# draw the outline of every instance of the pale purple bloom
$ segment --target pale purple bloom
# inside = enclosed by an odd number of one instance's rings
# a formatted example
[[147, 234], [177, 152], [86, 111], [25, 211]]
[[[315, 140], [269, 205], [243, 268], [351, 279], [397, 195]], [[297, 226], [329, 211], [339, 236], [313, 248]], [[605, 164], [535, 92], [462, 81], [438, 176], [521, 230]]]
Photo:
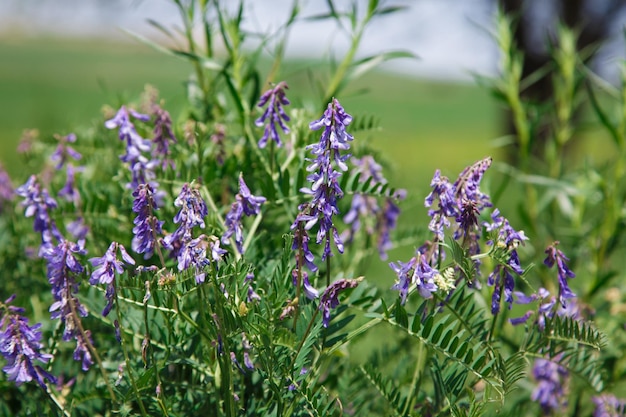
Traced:
[[26, 217], [34, 217], [34, 222], [33, 227], [35, 231], [41, 233], [42, 241], [42, 248], [52, 243], [53, 237], [58, 241], [64, 240], [54, 221], [50, 216], [50, 211], [57, 207], [57, 203], [48, 193], [46, 189], [42, 189], [35, 176], [33, 174], [26, 183], [16, 189], [15, 193], [25, 199], [21, 205], [26, 207], [25, 212]]
[[566, 369], [557, 363], [547, 359], [540, 358], [535, 360], [533, 368], [533, 376], [537, 382], [537, 386], [531, 395], [531, 399], [539, 403], [543, 411], [547, 414], [559, 410], [566, 405], [564, 385], [569, 375]]
[[154, 252], [155, 247], [158, 243], [158, 236], [162, 234], [162, 227], [163, 221], [159, 221], [153, 214], [157, 207], [154, 190], [150, 184], [140, 184], [133, 193], [134, 200], [132, 209], [137, 215], [133, 222], [134, 223], [133, 232], [134, 236], [131, 245], [134, 252], [144, 254], [144, 259], [150, 258]]
[[576, 297], [568, 285], [568, 279], [574, 278], [575, 274], [570, 270], [565, 262], [569, 260], [562, 252], [555, 247], [560, 243], [556, 241], [545, 250], [547, 256], [543, 263], [550, 268], [552, 268], [556, 262], [557, 267], [559, 284], [559, 300], [562, 305], [565, 306], [565, 300], [567, 299]]
[[451, 224], [448, 217], [454, 217], [458, 214], [459, 209], [456, 203], [454, 186], [449, 181], [447, 177], [442, 177], [440, 171], [436, 170], [430, 185], [432, 189], [431, 193], [425, 198], [425, 207], [430, 208], [437, 201], [438, 205], [438, 209], [429, 209], [428, 214], [431, 218], [429, 225], [429, 230], [434, 233], [438, 241], [443, 241], [444, 237], [444, 229], [449, 228]]
[[152, 156], [161, 160], [161, 164], [163, 168], [169, 165], [174, 169], [174, 163], [169, 159], [170, 153], [169, 146], [171, 141], [176, 144], [177, 140], [172, 129], [172, 121], [169, 113], [158, 105], [154, 105], [152, 110], [155, 117], [153, 135], [154, 133], [154, 138], [152, 140], [154, 147], [152, 151]]
[[332, 255], [331, 246], [331, 241], [333, 241], [338, 251], [343, 254], [343, 243], [333, 222], [333, 216], [339, 213], [337, 206], [337, 200], [343, 196], [343, 192], [340, 188], [339, 183], [340, 172], [335, 170], [333, 165], [337, 166], [341, 172], [348, 169], [345, 162], [349, 155], [341, 155], [341, 151], [349, 149], [349, 142], [354, 139], [345, 129], [351, 123], [352, 117], [346, 113], [337, 100], [333, 99], [321, 118], [309, 124], [310, 129], [315, 130], [323, 129], [319, 142], [306, 147], [315, 157], [306, 170], [312, 173], [306, 178], [312, 185], [299, 190], [304, 193], [312, 196], [312, 201], [300, 206], [300, 214], [296, 221], [304, 221], [306, 230], [310, 229], [315, 225], [319, 223], [316, 243], [325, 242], [322, 257], [322, 261]]
[[12, 201], [15, 195], [15, 192], [10, 178], [8, 174], [4, 168], [0, 162], [0, 214], [3, 210], [4, 203], [8, 201]]
[[475, 203], [479, 212], [485, 207], [491, 207], [489, 196], [488, 196], [480, 191], [479, 186], [483, 176], [486, 171], [491, 165], [492, 161], [492, 157], [487, 157], [464, 169], [454, 183], [455, 195], [457, 202], [457, 206], [461, 208], [461, 203], [464, 199]]
[[76, 240], [79, 246], [84, 247], [85, 240], [87, 235], [89, 231], [89, 227], [85, 223], [83, 217], [78, 217], [77, 219], [67, 224], [66, 229]]
[[150, 141], [140, 136], [130, 118], [131, 114], [134, 119], [142, 121], [149, 121], [149, 115], [141, 114], [131, 109], [130, 111], [123, 105], [118, 111], [114, 118], [105, 122], [105, 126], [109, 129], [118, 128], [118, 133], [120, 140], [124, 141], [126, 145], [126, 153], [120, 157], [121, 161], [128, 163], [131, 171], [132, 179], [126, 186], [134, 191], [141, 184], [150, 184], [156, 189], [159, 185], [154, 181], [155, 177], [154, 170], [159, 162], [155, 160], [149, 160], [142, 153], [150, 151], [152, 146]]
[[[106, 252], [104, 256], [93, 258], [89, 260], [96, 269], [92, 273], [89, 281], [90, 285], [103, 284], [107, 285], [105, 296], [107, 303], [102, 313], [103, 316], [107, 316], [113, 305], [116, 293], [115, 286], [115, 273], [121, 274], [125, 271], [124, 262], [128, 265], [134, 265], [135, 261], [130, 256], [122, 245], [116, 242], [112, 242]], [[117, 256], [118, 250], [123, 260], [119, 260]]]
[[142, 153], [150, 151], [151, 146], [150, 142], [139, 135], [130, 119], [131, 114], [136, 120], [147, 122], [150, 119], [148, 115], [141, 114], [131, 109], [130, 111], [123, 105], [113, 118], [105, 122], [105, 127], [109, 129], [118, 128], [119, 139], [125, 142], [126, 146], [126, 154], [121, 157], [122, 161], [127, 162], [136, 161]]
[[76, 207], [79, 203], [80, 199], [80, 195], [75, 182], [75, 175], [76, 171], [72, 164], [68, 164], [66, 167], [66, 182], [64, 186], [58, 193], [58, 197], [64, 197], [68, 202], [73, 202]]
[[250, 273], [246, 275], [245, 279], [245, 283], [246, 283], [248, 287], [247, 292], [247, 301], [248, 303], [261, 300], [261, 298], [255, 291], [252, 285], [252, 283], [255, 277], [253, 273]]
[[[534, 301], [539, 300], [536, 317], [534, 324], [542, 331], [545, 329], [546, 321], [552, 318], [555, 313], [560, 317], [568, 317], [578, 321], [583, 317], [580, 305], [573, 298], [565, 300], [565, 305], [560, 304], [556, 307], [557, 301], [555, 296], [551, 296], [548, 290], [540, 287], [536, 294], [532, 294], [528, 296], [520, 292], [514, 292], [515, 303], [523, 305], [529, 304]], [[527, 312], [523, 317], [510, 319], [510, 322], [515, 325], [525, 323], [535, 313], [532, 310]]]
[[[302, 281], [302, 288], [307, 298], [312, 300], [318, 298], [319, 294], [318, 290], [313, 287], [310, 283], [307, 272], [301, 269], [299, 273], [300, 273]], [[292, 271], [292, 277], [293, 285], [297, 287], [298, 275], [298, 270], [297, 268]]]
[[172, 255], [176, 257], [185, 243], [192, 239], [192, 230], [194, 226], [205, 227], [204, 218], [208, 213], [208, 209], [197, 188], [185, 183], [182, 188], [174, 203], [180, 209], [173, 219], [175, 223], [179, 225], [178, 229], [173, 233], [164, 238], [164, 244], [168, 249], [172, 250]]
[[285, 91], [288, 87], [285, 82], [280, 82], [272, 88], [266, 91], [259, 99], [258, 107], [262, 107], [269, 104], [264, 112], [255, 122], [256, 126], [262, 126], [265, 124], [264, 134], [257, 144], [261, 148], [266, 147], [269, 138], [276, 142], [277, 146], [281, 148], [282, 144], [278, 131], [277, 124], [285, 134], [289, 133], [289, 128], [284, 124], [290, 120], [289, 116], [284, 111], [283, 106], [289, 105], [290, 101], [286, 98]]
[[406, 263], [399, 261], [396, 263], [393, 262], [388, 265], [393, 269], [397, 276], [397, 282], [391, 288], [398, 291], [403, 305], [404, 304], [411, 286], [414, 285], [422, 297], [427, 299], [432, 297], [432, 293], [437, 291], [438, 287], [435, 283], [434, 279], [439, 273], [436, 269], [432, 268], [427, 261], [426, 256], [419, 252]]
[[243, 228], [241, 222], [243, 215], [250, 216], [259, 214], [261, 209], [261, 205], [266, 201], [265, 197], [252, 195], [244, 180], [242, 175], [240, 175], [239, 182], [239, 193], [235, 195], [236, 201], [232, 205], [230, 210], [225, 219], [225, 224], [227, 229], [221, 239], [223, 244], [230, 244], [229, 240], [231, 236], [235, 235], [235, 243], [239, 252], [244, 254], [243, 241]]
[[319, 309], [322, 313], [323, 319], [323, 326], [327, 328], [330, 321], [330, 310], [335, 308], [339, 305], [339, 301], [338, 297], [340, 293], [348, 289], [355, 288], [361, 282], [362, 278], [355, 279], [339, 279], [326, 288], [320, 298]]
[[593, 417], [622, 417], [626, 416], [626, 401], [618, 398], [612, 394], [603, 394], [599, 396], [593, 396], [592, 400], [595, 406]]
[[46, 389], [45, 379], [56, 385], [57, 379], [36, 363], [47, 363], [54, 357], [50, 354], [40, 352], [43, 347], [41, 342], [42, 336], [40, 323], [30, 326], [27, 318], [22, 316], [24, 309], [8, 305], [15, 297], [13, 296], [0, 305], [0, 354], [7, 360], [7, 365], [2, 368], [7, 375], [9, 381], [14, 381], [16, 385], [35, 380], [42, 388]]
[[62, 166], [66, 164], [69, 158], [73, 158], [75, 160], [80, 160], [83, 156], [68, 144], [76, 142], [76, 136], [73, 132], [65, 136], [54, 135], [59, 143], [56, 149], [52, 155], [51, 154], [50, 160], [58, 162], [54, 169], [60, 170]]
[[242, 333], [242, 347], [244, 351], [244, 364], [247, 368], [251, 370], [254, 369], [254, 364], [251, 359], [250, 356], [250, 350], [252, 349], [252, 345], [251, 344], [244, 333]]
[[398, 218], [401, 213], [400, 209], [396, 203], [397, 200], [401, 200], [405, 198], [406, 194], [406, 190], [398, 190], [394, 196], [386, 198], [381, 213], [378, 217], [377, 230], [378, 228], [378, 247], [379, 255], [382, 260], [386, 260], [388, 258], [387, 251], [393, 247], [390, 237], [390, 232], [396, 228]]

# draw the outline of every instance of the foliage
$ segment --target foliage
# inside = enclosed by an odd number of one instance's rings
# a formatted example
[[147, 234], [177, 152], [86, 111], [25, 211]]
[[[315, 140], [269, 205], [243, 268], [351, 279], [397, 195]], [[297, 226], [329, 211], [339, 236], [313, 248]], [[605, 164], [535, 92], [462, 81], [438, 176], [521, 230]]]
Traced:
[[[172, 39], [185, 38], [186, 49], [152, 46], [188, 61], [194, 70], [186, 84], [189, 102], [174, 121], [153, 88], [134, 103], [116, 103], [93, 128], [24, 145], [29, 165], [40, 169], [13, 191], [8, 177], [0, 177], [0, 248], [4, 281], [0, 314], [0, 352], [6, 360], [0, 398], [1, 413], [20, 415], [377, 415], [587, 415], [606, 407], [623, 414], [624, 404], [613, 395], [624, 377], [622, 353], [625, 340], [620, 322], [597, 298], [618, 281], [617, 262], [624, 225], [624, 102], [626, 88], [617, 93], [620, 111], [612, 115], [596, 89], [605, 88], [568, 46], [574, 35], [563, 29], [554, 57], [558, 75], [554, 109], [536, 109], [520, 95], [519, 56], [510, 42], [509, 19], [501, 16], [498, 36], [503, 52], [503, 75], [489, 84], [513, 111], [521, 157], [519, 166], [496, 165], [504, 179], [491, 198], [482, 179], [495, 175], [490, 156], [474, 163], [452, 181], [437, 170], [427, 197], [429, 228], [395, 231], [405, 192], [390, 185], [359, 134], [376, 128], [376, 117], [353, 115], [338, 102], [345, 85], [378, 63], [409, 54], [395, 50], [356, 60], [360, 39], [370, 20], [402, 9], [370, 0], [364, 12], [356, 1], [347, 11], [328, 0], [328, 12], [310, 19], [331, 19], [350, 36], [351, 48], [319, 88], [319, 100], [297, 107], [288, 100], [288, 83], [278, 78], [290, 27], [301, 20], [299, 1], [294, 2], [287, 21], [276, 33], [260, 37], [258, 49], [243, 48], [254, 34], [243, 32], [244, 1], [234, 8], [210, 1], [176, 1], [184, 24], [181, 34], [151, 22]], [[562, 157], [564, 147], [576, 138], [575, 106], [587, 96], [600, 124], [613, 140], [617, 156], [600, 168], [590, 163], [572, 170]], [[376, 288], [367, 261], [375, 255], [384, 260], [401, 239], [418, 248], [411, 260], [390, 262], [389, 284], [397, 293]], [[529, 149], [539, 132], [549, 132], [544, 160], [535, 160]], [[274, 62], [262, 81], [259, 58], [263, 50], [273, 50]], [[505, 197], [523, 195], [515, 217], [506, 215]], [[372, 343], [366, 337], [380, 330], [385, 340]], [[612, 295], [612, 308], [621, 305], [620, 292]], [[193, 38], [199, 24], [203, 43]], [[543, 265], [533, 265], [545, 250]]]

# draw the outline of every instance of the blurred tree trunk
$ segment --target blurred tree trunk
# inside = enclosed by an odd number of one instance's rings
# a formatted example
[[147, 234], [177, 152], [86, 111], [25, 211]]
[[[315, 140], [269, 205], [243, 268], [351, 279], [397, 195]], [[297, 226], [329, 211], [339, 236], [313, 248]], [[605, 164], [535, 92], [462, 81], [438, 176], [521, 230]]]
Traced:
[[[498, 0], [501, 8], [507, 15], [513, 16], [517, 24], [514, 30], [514, 38], [517, 48], [524, 54], [524, 62], [522, 74], [523, 79], [541, 69], [548, 68], [552, 59], [549, 52], [548, 43], [556, 43], [557, 32], [555, 24], [560, 22], [578, 34], [577, 51], [585, 50], [584, 58], [587, 63], [591, 62], [600, 46], [608, 38], [613, 21], [622, 7], [626, 6], [626, 0], [541, 0], [537, 1], [521, 0]], [[548, 106], [552, 100], [553, 90], [552, 79], [554, 71], [548, 70], [542, 77], [522, 91], [523, 97], [541, 106]], [[540, 128], [535, 135], [531, 154], [542, 160], [546, 140], [550, 132], [544, 128]], [[540, 19], [536, 19], [537, 13], [553, 13], [549, 20], [554, 23], [545, 27], [540, 26]], [[504, 127], [507, 134], [514, 134], [515, 130], [510, 113], [506, 115]], [[517, 143], [507, 151], [509, 162], [514, 163], [517, 158]], [[535, 10], [531, 13], [531, 7], [539, 8], [544, 10]], [[536, 39], [541, 39], [543, 43], [537, 44]]]

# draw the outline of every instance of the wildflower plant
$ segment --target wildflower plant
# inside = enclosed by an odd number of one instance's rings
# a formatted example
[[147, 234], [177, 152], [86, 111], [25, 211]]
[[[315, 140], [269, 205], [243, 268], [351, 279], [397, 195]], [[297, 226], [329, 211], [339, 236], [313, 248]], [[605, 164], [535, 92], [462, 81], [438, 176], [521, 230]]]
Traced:
[[[619, 315], [624, 313], [622, 293], [605, 291], [620, 284], [612, 267], [623, 231], [623, 188], [619, 183], [624, 158], [616, 161], [601, 189], [603, 213], [586, 227], [580, 220], [592, 203], [577, 199], [562, 161], [544, 178], [528, 154], [532, 123], [514, 75], [518, 56], [510, 50], [503, 56], [504, 77], [493, 85], [513, 110], [524, 163], [508, 169], [497, 156], [481, 158], [454, 176], [444, 162], [418, 197], [391, 186], [378, 153], [372, 152], [366, 135], [377, 132], [364, 116], [340, 104], [345, 86], [376, 63], [410, 54], [394, 50], [355, 60], [360, 40], [372, 19], [391, 16], [403, 8], [373, 0], [343, 10], [343, 3], [328, 1], [328, 13], [316, 18], [332, 20], [349, 35], [350, 47], [316, 95], [320, 102], [301, 100], [281, 64], [290, 28], [301, 20], [299, 2], [294, 1], [287, 21], [277, 32], [264, 36], [257, 52], [248, 50], [245, 3], [173, 1], [182, 16], [182, 32], [155, 25], [179, 47], [159, 49], [190, 61], [186, 108], [171, 108], [150, 88], [141, 101], [111, 103], [93, 127], [49, 141], [30, 137], [25, 152], [41, 170], [13, 180], [0, 170], [0, 258], [4, 262], [0, 309], [0, 352], [3, 361], [0, 383], [0, 415], [290, 416], [389, 415], [405, 416], [554, 415], [621, 415], [624, 411], [626, 363], [621, 354], [626, 343]], [[589, 100], [623, 157], [623, 114], [613, 121], [595, 99]], [[506, 179], [520, 179], [525, 200], [519, 208], [512, 207]], [[553, 125], [560, 151], [569, 131], [562, 119]], [[427, 211], [420, 219], [403, 201], [422, 201]], [[261, 50], [273, 50], [271, 69], [257, 61]], [[573, 200], [574, 212], [560, 213], [559, 201]], [[561, 192], [542, 199], [538, 184]], [[502, 23], [501, 45], [513, 48]], [[571, 242], [574, 235], [583, 242], [584, 250]], [[216, 45], [223, 45], [226, 55], [216, 54]], [[559, 213], [572, 222], [566, 228]]]

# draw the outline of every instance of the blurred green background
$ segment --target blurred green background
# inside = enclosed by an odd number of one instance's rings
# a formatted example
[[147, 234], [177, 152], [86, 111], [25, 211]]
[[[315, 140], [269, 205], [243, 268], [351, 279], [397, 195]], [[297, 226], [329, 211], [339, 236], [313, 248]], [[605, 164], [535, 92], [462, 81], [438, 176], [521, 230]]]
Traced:
[[[20, 181], [30, 174], [22, 170], [22, 162], [15, 149], [24, 129], [38, 129], [43, 138], [56, 133], [66, 134], [79, 126], [87, 126], [99, 117], [103, 104], [116, 105], [122, 101], [136, 99], [148, 83], [158, 89], [175, 118], [185, 99], [184, 83], [191, 69], [187, 62], [160, 53], [131, 39], [127, 42], [109, 42], [99, 39], [56, 38], [50, 37], [5, 37], [0, 39], [0, 158], [11, 176]], [[490, 144], [498, 133], [498, 110], [486, 89], [470, 85], [426, 81], [389, 73], [371, 73], [351, 84], [340, 99], [348, 112], [354, 115], [374, 115], [380, 122], [381, 130], [366, 134], [366, 139], [393, 162], [393, 172], [386, 173], [395, 185], [419, 192], [421, 200], [428, 189], [429, 180], [436, 167], [453, 177], [466, 165], [495, 151]], [[300, 95], [313, 91], [305, 73], [312, 65], [290, 62], [283, 74], [290, 87], [290, 94]]]

